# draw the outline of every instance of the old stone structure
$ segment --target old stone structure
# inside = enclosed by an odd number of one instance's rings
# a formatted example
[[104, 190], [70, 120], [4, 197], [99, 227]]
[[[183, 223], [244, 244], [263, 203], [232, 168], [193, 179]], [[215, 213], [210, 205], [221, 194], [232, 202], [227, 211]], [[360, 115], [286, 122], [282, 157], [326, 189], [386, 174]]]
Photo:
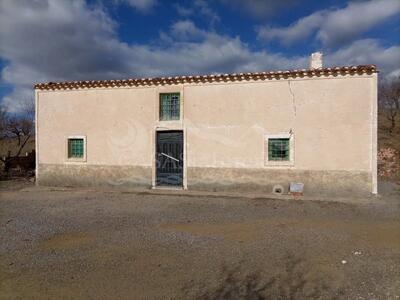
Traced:
[[[312, 61], [310, 69], [289, 71], [138, 79], [47, 83], [35, 85], [36, 103], [37, 183], [48, 185], [96, 185], [170, 187], [207, 190], [237, 190], [271, 192], [274, 185], [281, 185], [287, 191], [290, 182], [304, 182], [304, 194], [330, 194], [377, 193], [376, 161], [377, 133], [377, 71], [374, 65], [331, 68], [319, 68], [319, 61]], [[315, 59], [320, 60], [321, 56], [316, 54]]]

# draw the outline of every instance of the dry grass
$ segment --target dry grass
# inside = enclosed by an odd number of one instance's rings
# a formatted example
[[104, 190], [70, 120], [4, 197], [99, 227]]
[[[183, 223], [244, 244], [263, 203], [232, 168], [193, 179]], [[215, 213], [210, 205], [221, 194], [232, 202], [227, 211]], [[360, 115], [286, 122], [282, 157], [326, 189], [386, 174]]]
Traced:
[[[15, 154], [18, 150], [18, 141], [15, 137], [14, 139], [2, 140], [0, 142], [0, 156], [6, 156], [10, 150], [12, 154]], [[35, 139], [31, 138], [24, 147], [21, 152], [21, 155], [25, 155], [27, 151], [28, 153], [35, 149]]]
[[390, 126], [390, 122], [386, 117], [384, 113], [380, 113], [378, 117], [378, 144], [379, 148], [383, 148], [388, 147], [394, 148], [396, 151], [400, 152], [400, 113], [397, 115], [396, 124], [397, 125], [392, 134], [389, 131]]
[[[392, 133], [390, 133], [390, 121], [386, 117], [385, 113], [380, 113], [378, 117], [378, 149], [385, 149], [390, 148], [394, 149], [397, 153], [397, 165], [400, 169], [400, 114], [397, 115], [396, 123], [396, 127]], [[395, 175], [388, 179], [395, 181], [400, 182], [400, 171], [398, 171]]]

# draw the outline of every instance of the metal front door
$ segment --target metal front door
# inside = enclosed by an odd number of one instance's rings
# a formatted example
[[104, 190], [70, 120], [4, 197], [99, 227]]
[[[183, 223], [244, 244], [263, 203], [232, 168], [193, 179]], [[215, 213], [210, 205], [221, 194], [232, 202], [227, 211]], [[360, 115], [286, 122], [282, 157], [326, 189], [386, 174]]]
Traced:
[[182, 186], [183, 182], [183, 131], [157, 131], [156, 158], [156, 186]]

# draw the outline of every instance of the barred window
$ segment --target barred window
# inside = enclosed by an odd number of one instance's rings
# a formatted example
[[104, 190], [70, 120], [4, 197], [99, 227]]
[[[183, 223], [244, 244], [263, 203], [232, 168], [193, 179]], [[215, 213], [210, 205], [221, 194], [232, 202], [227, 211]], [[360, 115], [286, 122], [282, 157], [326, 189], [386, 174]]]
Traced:
[[269, 138], [268, 141], [268, 160], [271, 161], [289, 161], [289, 155], [290, 151], [289, 146], [289, 138]]
[[160, 95], [160, 120], [164, 121], [173, 120], [179, 120], [180, 118], [180, 94], [178, 93], [163, 93], [161, 94]]
[[69, 139], [68, 140], [68, 158], [83, 158], [84, 156], [84, 139], [82, 138], [71, 138]]

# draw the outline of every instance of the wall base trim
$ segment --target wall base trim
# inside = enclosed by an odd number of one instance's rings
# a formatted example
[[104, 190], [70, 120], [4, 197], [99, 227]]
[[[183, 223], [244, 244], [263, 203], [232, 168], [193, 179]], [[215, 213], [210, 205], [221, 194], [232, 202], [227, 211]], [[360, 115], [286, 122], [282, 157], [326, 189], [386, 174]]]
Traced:
[[[299, 182], [304, 183], [304, 195], [345, 196], [351, 196], [370, 195], [372, 191], [372, 176], [370, 172], [356, 171], [332, 171], [310, 170], [276, 169], [211, 168], [195, 167], [188, 167], [187, 171], [188, 189], [203, 191], [227, 192], [272, 193], [273, 186], [278, 184], [283, 186], [284, 193], [288, 193], [289, 182]], [[127, 166], [81, 165], [71, 165], [39, 164], [38, 185], [61, 186], [91, 186], [136, 187], [140, 186], [152, 188], [152, 168], [141, 166]]]
[[284, 188], [284, 194], [288, 192], [289, 182], [299, 182], [304, 183], [304, 195], [323, 195], [334, 196], [369, 195], [372, 190], [372, 178], [371, 173], [360, 171], [332, 171], [310, 170], [278, 169], [249, 169], [227, 168], [210, 168], [188, 167], [188, 185], [189, 189], [218, 191], [218, 192], [229, 191], [272, 193], [274, 185], [282, 185]]
[[137, 166], [112, 166], [98, 165], [76, 164], [56, 165], [58, 164], [40, 164], [38, 166], [40, 174], [37, 179], [38, 185], [61, 186], [125, 186], [123, 187], [132, 186], [146, 186], [151, 187], [151, 167]]

